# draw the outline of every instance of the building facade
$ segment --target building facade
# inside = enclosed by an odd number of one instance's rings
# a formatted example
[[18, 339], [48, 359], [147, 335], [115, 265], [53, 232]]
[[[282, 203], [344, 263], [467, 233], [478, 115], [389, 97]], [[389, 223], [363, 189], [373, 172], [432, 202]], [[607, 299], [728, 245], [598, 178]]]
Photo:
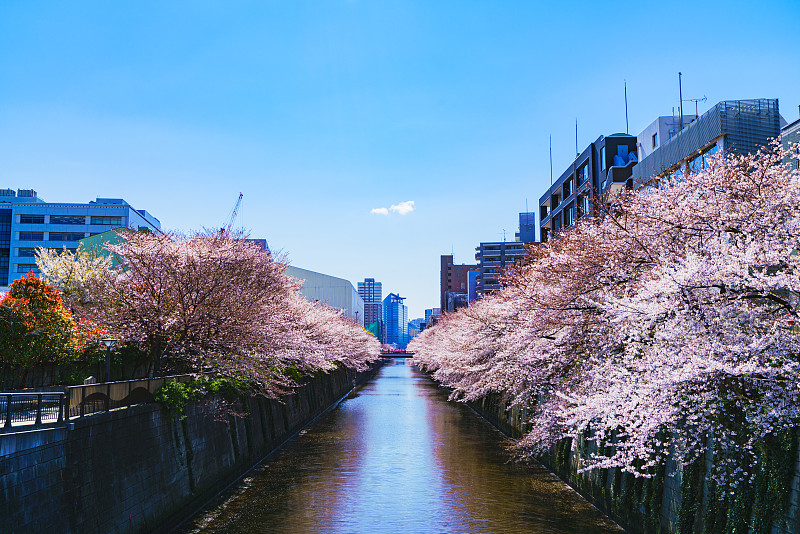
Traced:
[[783, 148], [788, 152], [794, 154], [794, 158], [787, 156], [784, 161], [785, 163], [790, 164], [793, 169], [800, 169], [800, 118], [784, 126], [781, 131], [781, 137]]
[[597, 214], [600, 199], [606, 191], [624, 186], [632, 187], [631, 174], [638, 161], [637, 150], [637, 137], [620, 133], [607, 136], [602, 136], [585, 148], [539, 199], [540, 223], [540, 241], [546, 242], [563, 229], [572, 226], [580, 217]]
[[[653, 150], [637, 164], [632, 173], [633, 187], [638, 188], [653, 184], [667, 177], [679, 177], [688, 172], [698, 172], [705, 168], [717, 154], [746, 154], [755, 152], [779, 136], [781, 132], [778, 99], [754, 99], [725, 101], [720, 102]], [[642, 143], [648, 142], [643, 132]]]
[[[487, 294], [502, 289], [500, 278], [504, 271], [514, 266], [523, 264], [527, 256], [528, 250], [526, 246], [535, 242], [536, 233], [535, 229], [536, 221], [534, 212], [519, 213], [519, 230], [515, 235], [517, 240], [513, 242], [481, 242], [477, 248], [475, 258], [478, 264], [477, 274], [472, 283], [468, 275], [467, 284], [467, 302], [470, 302]], [[474, 289], [469, 285], [474, 284]]]
[[477, 248], [475, 257], [478, 262], [479, 269], [476, 281], [476, 293], [478, 298], [502, 289], [500, 278], [504, 271], [514, 266], [522, 265], [527, 254], [526, 244], [519, 242], [481, 242]]
[[380, 331], [380, 335], [376, 337], [384, 343], [385, 335], [383, 324], [382, 283], [376, 282], [374, 278], [365, 278], [363, 282], [357, 282], [358, 293], [364, 301], [364, 323], [365, 327], [369, 327], [377, 322], [378, 326], [372, 328], [376, 331]]
[[390, 344], [402, 349], [407, 347], [408, 342], [408, 318], [407, 307], [402, 303], [405, 298], [391, 292], [383, 301], [383, 320], [385, 327], [385, 343]]
[[123, 199], [100, 198], [88, 203], [49, 203], [40, 198], [36, 191], [28, 189], [0, 190], [0, 285], [7, 285], [31, 271], [39, 273], [35, 263], [35, 250], [40, 247], [60, 250], [64, 248], [73, 251], [78, 248], [82, 239], [117, 228], [161, 232], [160, 221], [145, 210], [136, 210]]
[[305, 299], [311, 302], [322, 302], [334, 308], [342, 310], [345, 316], [359, 324], [364, 325], [364, 302], [352, 284], [348, 280], [292, 266], [288, 266], [285, 273], [292, 277], [303, 281], [301, 293]]
[[468, 301], [469, 279], [469, 273], [478, 271], [478, 265], [458, 264], [454, 264], [452, 255], [442, 255], [440, 258], [440, 309], [450, 312], [460, 307], [465, 306]]

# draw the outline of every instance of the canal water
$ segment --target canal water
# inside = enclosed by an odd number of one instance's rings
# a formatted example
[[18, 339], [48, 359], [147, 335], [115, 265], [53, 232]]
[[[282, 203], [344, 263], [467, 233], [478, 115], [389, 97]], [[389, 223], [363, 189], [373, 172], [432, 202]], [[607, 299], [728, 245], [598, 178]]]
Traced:
[[180, 532], [190, 533], [480, 533], [574, 533], [585, 534], [622, 532], [617, 526], [542, 467], [524, 467], [508, 462], [504, 436], [464, 405], [447, 402], [447, 394], [405, 359], [388, 360], [374, 379], [353, 391], [350, 396], [270, 457], [218, 503], [193, 518]]

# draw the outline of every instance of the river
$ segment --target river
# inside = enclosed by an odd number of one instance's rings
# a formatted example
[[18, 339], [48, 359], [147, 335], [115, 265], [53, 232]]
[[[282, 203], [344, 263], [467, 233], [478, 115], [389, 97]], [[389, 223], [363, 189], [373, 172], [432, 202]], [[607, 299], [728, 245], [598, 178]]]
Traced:
[[447, 394], [406, 360], [397, 357], [382, 367], [375, 378], [354, 390], [346, 399], [285, 445], [219, 501], [200, 513], [180, 530], [185, 533], [458, 533], [573, 533], [585, 534], [623, 532], [617, 526], [541, 466], [519, 466], [508, 461], [504, 436], [466, 406], [447, 401]]

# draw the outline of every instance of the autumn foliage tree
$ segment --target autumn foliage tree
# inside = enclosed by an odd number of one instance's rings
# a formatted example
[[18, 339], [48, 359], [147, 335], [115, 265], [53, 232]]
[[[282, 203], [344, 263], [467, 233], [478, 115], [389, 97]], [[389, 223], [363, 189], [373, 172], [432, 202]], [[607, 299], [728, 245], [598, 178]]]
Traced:
[[800, 416], [800, 340], [796, 326], [800, 294], [800, 175], [780, 162], [784, 154], [774, 146], [755, 155], [726, 157], [705, 170], [637, 191], [623, 191], [608, 198], [607, 208], [597, 219], [584, 218], [553, 240], [531, 251], [530, 263], [518, 275], [507, 278], [505, 289], [445, 318], [412, 342], [416, 362], [453, 390], [454, 398], [475, 399], [491, 393], [504, 394], [529, 411], [532, 430], [517, 444], [523, 454], [539, 454], [563, 438], [585, 439], [596, 444], [583, 469], [614, 467], [646, 477], [671, 454], [689, 460], [704, 454], [711, 439], [716, 451], [716, 481], [734, 486], [752, 480], [759, 442], [795, 426]]
[[89, 323], [75, 320], [64, 307], [59, 289], [30, 273], [23, 278], [15, 281], [11, 284], [9, 293], [0, 301], [0, 357], [5, 366], [28, 368], [49, 364], [56, 364], [72, 361], [79, 357], [87, 344], [98, 336]]

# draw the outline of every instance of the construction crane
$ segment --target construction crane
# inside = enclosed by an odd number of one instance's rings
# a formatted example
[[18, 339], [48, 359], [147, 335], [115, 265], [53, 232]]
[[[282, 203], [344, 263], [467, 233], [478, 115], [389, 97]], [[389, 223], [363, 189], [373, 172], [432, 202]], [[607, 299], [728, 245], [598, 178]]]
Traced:
[[226, 225], [220, 231], [221, 234], [225, 235], [229, 234], [232, 227], [238, 214], [239, 209], [240, 209], [243, 197], [243, 193], [240, 192], [237, 200], [231, 212]]

